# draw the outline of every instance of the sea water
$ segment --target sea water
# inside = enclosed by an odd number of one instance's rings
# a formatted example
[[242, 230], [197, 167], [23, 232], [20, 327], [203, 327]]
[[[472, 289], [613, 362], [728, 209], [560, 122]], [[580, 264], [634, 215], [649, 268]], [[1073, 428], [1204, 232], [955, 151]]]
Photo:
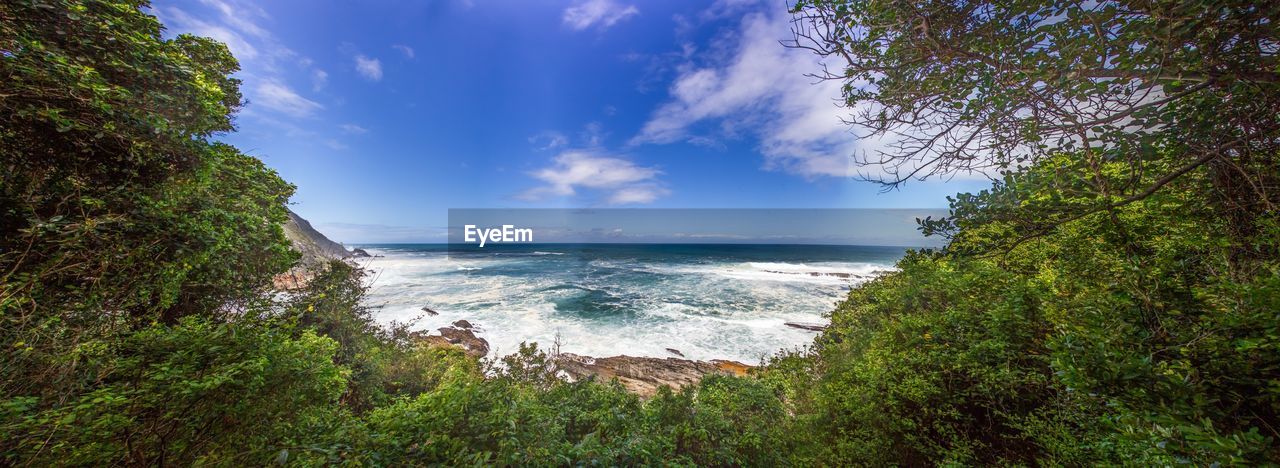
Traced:
[[[825, 315], [856, 286], [889, 269], [907, 250], [899, 247], [806, 245], [612, 244], [523, 244], [482, 251], [452, 251], [444, 244], [360, 245], [376, 257], [359, 260], [370, 271], [367, 304], [381, 323], [408, 322], [417, 330], [433, 330], [464, 319], [479, 327], [479, 336], [491, 342], [491, 357], [516, 352], [520, 342], [536, 342], [545, 348], [558, 341], [561, 351], [600, 357], [617, 355], [671, 357], [668, 347], [691, 359], [730, 359], [753, 363], [782, 349], [794, 349], [811, 343], [815, 333], [785, 326], [785, 322], [826, 322]], [[424, 306], [439, 315], [424, 314]]]

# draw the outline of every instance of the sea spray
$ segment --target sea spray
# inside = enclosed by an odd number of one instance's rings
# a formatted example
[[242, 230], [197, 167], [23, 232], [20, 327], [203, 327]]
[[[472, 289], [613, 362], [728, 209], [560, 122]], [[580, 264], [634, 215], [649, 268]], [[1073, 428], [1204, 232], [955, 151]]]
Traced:
[[680, 349], [689, 359], [730, 359], [753, 362], [780, 349], [807, 345], [815, 334], [783, 325], [787, 322], [825, 322], [823, 316], [848, 289], [872, 278], [876, 272], [890, 269], [905, 249], [882, 247], [818, 246], [628, 245], [495, 244], [480, 254], [448, 254], [444, 245], [373, 245], [364, 247], [382, 256], [370, 260], [367, 266], [375, 271], [367, 301], [378, 307], [377, 319], [387, 322], [417, 318], [426, 305], [440, 314], [421, 318], [416, 328], [432, 330], [462, 318], [478, 324], [498, 355], [516, 351], [520, 342], [552, 343], [560, 335], [563, 351], [596, 356], [620, 355], [666, 357], [668, 348]]

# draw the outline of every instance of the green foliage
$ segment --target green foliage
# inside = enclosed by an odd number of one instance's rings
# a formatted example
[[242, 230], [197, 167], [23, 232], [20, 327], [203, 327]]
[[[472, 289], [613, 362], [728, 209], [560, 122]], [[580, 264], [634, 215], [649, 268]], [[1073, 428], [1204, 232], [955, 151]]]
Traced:
[[0, 195], [0, 338], [6, 349], [23, 349], [23, 353], [0, 355], [0, 366], [26, 379], [6, 379], [0, 386], [6, 394], [43, 394], [41, 398], [52, 402], [58, 392], [77, 392], [96, 377], [66, 357], [81, 348], [160, 321], [173, 325], [183, 316], [221, 316], [250, 308], [268, 289], [272, 276], [288, 268], [294, 260], [279, 225], [287, 218], [283, 205], [294, 189], [259, 161], [229, 146], [207, 141], [214, 133], [231, 130], [231, 113], [240, 106], [239, 81], [228, 76], [239, 67], [225, 46], [209, 39], [186, 36], [162, 40], [159, 23], [135, 2], [85, 1], [19, 1], [0, 4]]
[[248, 321], [220, 324], [189, 317], [172, 326], [155, 324], [81, 358], [103, 370], [93, 388], [62, 404], [42, 408], [33, 397], [14, 397], [4, 401], [4, 422], [1, 428], [8, 462], [24, 461], [40, 464], [108, 465], [122, 462], [135, 465], [174, 463], [237, 463], [264, 458], [258, 451], [275, 443], [282, 433], [311, 414], [332, 407], [345, 388], [347, 371], [331, 361], [338, 343], [307, 330], [292, 338], [287, 327], [275, 327]]
[[1277, 463], [1280, 356], [1277, 352], [1278, 235], [1275, 212], [1250, 221], [1260, 227], [1241, 245], [1215, 206], [1202, 203], [1213, 182], [1196, 171], [1143, 200], [1073, 220], [1033, 226], [1039, 211], [1071, 203], [1071, 181], [1085, 178], [1090, 170], [1065, 154], [1010, 176], [987, 192], [956, 197], [945, 229], [953, 240], [944, 251], [911, 253], [898, 264], [900, 271], [857, 288], [832, 314], [832, 324], [808, 354], [779, 356], [765, 377], [784, 381], [801, 422], [826, 437], [824, 458], [911, 464], [939, 462], [1084, 464], [1102, 461], [1148, 464]]
[[503, 358], [506, 367], [492, 378], [460, 368], [451, 371], [435, 390], [376, 410], [368, 416], [370, 445], [363, 453], [376, 455], [376, 459], [418, 465], [438, 464], [599, 465], [671, 464], [698, 465], [785, 464], [796, 435], [787, 433], [787, 416], [773, 388], [753, 378], [718, 376], [705, 379], [701, 384], [675, 393], [666, 388], [647, 403], [628, 393], [618, 383], [604, 384], [590, 380], [570, 383], [554, 378], [553, 360], [529, 344], [519, 353]]

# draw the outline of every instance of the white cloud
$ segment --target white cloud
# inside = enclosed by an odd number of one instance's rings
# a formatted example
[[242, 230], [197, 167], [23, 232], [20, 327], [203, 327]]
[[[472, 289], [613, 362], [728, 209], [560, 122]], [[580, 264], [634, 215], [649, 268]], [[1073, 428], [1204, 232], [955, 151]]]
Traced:
[[552, 131], [545, 131], [528, 138], [529, 143], [533, 145], [537, 150], [542, 151], [554, 149], [565, 146], [569, 143], [568, 138], [564, 135], [558, 132]]
[[[720, 140], [746, 136], [757, 140], [766, 169], [780, 170], [808, 177], [828, 176], [847, 177], [868, 169], [855, 163], [854, 155], [884, 147], [882, 142], [859, 140], [840, 119], [849, 117], [851, 111], [838, 105], [841, 97], [840, 83], [829, 81], [818, 82], [805, 74], [822, 70], [816, 56], [805, 51], [786, 49], [778, 41], [790, 37], [790, 16], [781, 11], [773, 14], [751, 13], [743, 18], [737, 30], [726, 41], [730, 49], [701, 54], [712, 59], [699, 64], [697, 55], [678, 67], [679, 72], [669, 88], [669, 100], [657, 108], [631, 144], [687, 142], [707, 146], [716, 146]], [[715, 59], [723, 54], [728, 59]]]
[[596, 150], [569, 150], [553, 158], [552, 165], [529, 174], [546, 184], [521, 193], [518, 197], [527, 200], [539, 200], [551, 197], [578, 195], [580, 189], [588, 189], [606, 194], [606, 204], [638, 204], [649, 203], [670, 193], [656, 178], [662, 173], [657, 168], [639, 166], [628, 160], [604, 154]]
[[322, 142], [330, 148], [337, 151], [340, 151], [348, 149], [348, 146], [334, 139], [327, 139]]
[[216, 9], [227, 23], [248, 34], [261, 38], [270, 38], [270, 33], [265, 29], [257, 25], [251, 18], [268, 18], [266, 12], [259, 7], [251, 3], [238, 3], [234, 5], [226, 1], [214, 0], [201, 0], [201, 3]]
[[616, 191], [608, 198], [607, 202], [612, 205], [637, 204], [646, 204], [651, 203], [661, 196], [668, 194], [668, 191], [657, 186], [651, 185], [637, 185], [621, 188]]
[[598, 147], [603, 145], [605, 138], [610, 134], [604, 130], [603, 125], [599, 122], [588, 122], [584, 127], [579, 137], [584, 145], [590, 147]]
[[356, 65], [356, 69], [359, 74], [372, 81], [377, 81], [381, 80], [383, 73], [380, 61], [375, 58], [371, 58], [364, 55], [356, 55], [355, 59]]
[[345, 133], [350, 134], [364, 134], [368, 132], [368, 129], [355, 124], [348, 123], [340, 125], [341, 130]]
[[292, 117], [309, 117], [323, 106], [295, 92], [288, 84], [291, 71], [298, 71], [303, 80], [310, 78], [312, 91], [319, 92], [327, 83], [327, 73], [315, 67], [313, 61], [298, 54], [282, 44], [263, 24], [272, 18], [254, 2], [241, 0], [200, 0], [200, 4], [185, 5], [181, 8], [170, 5], [153, 6], [149, 10], [160, 19], [169, 34], [188, 33], [212, 38], [226, 44], [240, 63], [242, 71], [236, 75], [244, 81], [243, 91], [250, 104], [240, 115], [263, 122], [274, 121], [278, 116], [271, 116], [254, 110], [266, 110]]
[[415, 53], [414, 49], [406, 45], [397, 44], [390, 47], [397, 50], [404, 54], [407, 58], [412, 59], [415, 57]]
[[621, 21], [638, 14], [639, 10], [636, 6], [620, 4], [612, 0], [586, 0], [564, 10], [562, 18], [564, 24], [575, 30], [583, 30], [593, 26], [597, 26], [602, 29], [606, 29]]
[[320, 104], [303, 97], [281, 82], [273, 80], [263, 80], [257, 85], [253, 94], [256, 98], [256, 103], [270, 110], [295, 117], [308, 117], [324, 107]]
[[188, 13], [184, 10], [174, 7], [168, 8], [157, 8], [152, 11], [170, 29], [174, 31], [212, 38], [226, 44], [235, 57], [242, 61], [252, 61], [260, 56], [258, 49], [243, 37], [241, 33], [228, 24], [221, 24], [204, 20]]
[[320, 69], [315, 69], [312, 73], [312, 87], [313, 91], [318, 92], [326, 86], [328, 78], [328, 73]]

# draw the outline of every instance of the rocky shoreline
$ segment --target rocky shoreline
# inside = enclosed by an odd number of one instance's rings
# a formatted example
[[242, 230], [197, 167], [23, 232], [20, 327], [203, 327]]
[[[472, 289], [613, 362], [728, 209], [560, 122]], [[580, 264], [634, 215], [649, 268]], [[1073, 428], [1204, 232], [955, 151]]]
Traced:
[[[747, 375], [754, 366], [731, 360], [720, 360], [702, 361], [671, 357], [663, 358], [620, 355], [600, 358], [569, 353], [556, 353], [551, 356], [562, 376], [571, 381], [594, 378], [604, 381], [617, 379], [625, 389], [644, 398], [652, 397], [664, 386], [675, 390], [698, 383], [705, 375], [718, 374], [741, 376]], [[415, 332], [409, 336], [428, 346], [456, 348], [475, 358], [484, 358], [491, 348], [486, 340], [476, 335], [479, 328], [465, 320], [458, 320], [450, 326], [438, 328], [435, 332]], [[679, 352], [669, 348], [669, 352]]]

